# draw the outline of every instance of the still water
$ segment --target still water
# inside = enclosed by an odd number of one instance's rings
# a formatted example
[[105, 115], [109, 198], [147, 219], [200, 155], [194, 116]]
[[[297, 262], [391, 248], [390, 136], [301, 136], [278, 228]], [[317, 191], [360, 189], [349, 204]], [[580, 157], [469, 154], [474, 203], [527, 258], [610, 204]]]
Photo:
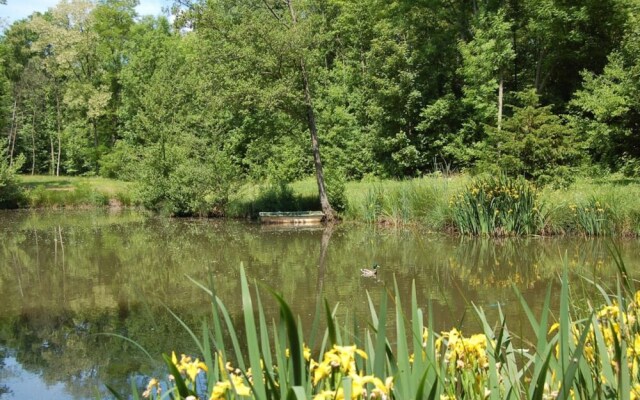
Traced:
[[[397, 283], [404, 305], [408, 305], [413, 281], [420, 305], [426, 310], [431, 303], [436, 330], [459, 327], [465, 335], [480, 331], [472, 304], [481, 306], [495, 322], [501, 309], [512, 332], [526, 338], [528, 328], [513, 286], [520, 290], [535, 312], [539, 312], [547, 287], [559, 288], [558, 277], [564, 261], [572, 273], [571, 288], [576, 296], [598, 298], [592, 280], [606, 287], [614, 286], [616, 268], [607, 250], [613, 243], [619, 248], [628, 268], [635, 277], [640, 271], [640, 242], [633, 240], [616, 241], [570, 238], [539, 238], [496, 240], [457, 238], [408, 230], [377, 229], [373, 227], [343, 225], [331, 229], [285, 229], [233, 221], [167, 219], [155, 218], [132, 212], [0, 212], [0, 400], [33, 398], [64, 399], [86, 399], [106, 396], [105, 382], [126, 393], [132, 379], [141, 386], [150, 374], [159, 374], [161, 353], [194, 351], [191, 338], [169, 310], [198, 332], [203, 320], [211, 314], [207, 296], [193, 281], [212, 282], [237, 326], [241, 323], [239, 269], [243, 265], [250, 280], [259, 287], [268, 286], [283, 294], [308, 331], [318, 308], [327, 299], [330, 305], [338, 305], [339, 320], [350, 326], [366, 328], [368, 320], [368, 294], [375, 303]], [[266, 290], [259, 291], [269, 317], [277, 318], [277, 308]], [[381, 266], [378, 279], [360, 277], [359, 270], [377, 263]], [[157, 359], [151, 362], [140, 349], [122, 337], [131, 338]], [[559, 299], [552, 299], [552, 308], [557, 313]]]

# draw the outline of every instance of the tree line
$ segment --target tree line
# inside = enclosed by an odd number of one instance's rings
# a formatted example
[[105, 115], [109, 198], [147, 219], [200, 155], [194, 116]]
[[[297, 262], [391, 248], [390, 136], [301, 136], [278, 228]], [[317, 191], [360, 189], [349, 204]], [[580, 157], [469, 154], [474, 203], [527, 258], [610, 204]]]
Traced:
[[20, 163], [21, 173], [98, 175], [140, 182], [140, 196], [148, 207], [186, 214], [221, 211], [230, 195], [245, 181], [289, 182], [315, 173], [321, 196], [329, 199], [341, 181], [372, 176], [402, 178], [419, 176], [439, 170], [495, 172], [524, 176], [542, 183], [565, 184], [578, 174], [618, 172], [640, 175], [640, 0], [174, 0], [172, 18], [136, 16], [137, 0], [64, 0], [45, 13], [36, 13], [7, 27], [0, 39], [0, 120], [6, 164]]

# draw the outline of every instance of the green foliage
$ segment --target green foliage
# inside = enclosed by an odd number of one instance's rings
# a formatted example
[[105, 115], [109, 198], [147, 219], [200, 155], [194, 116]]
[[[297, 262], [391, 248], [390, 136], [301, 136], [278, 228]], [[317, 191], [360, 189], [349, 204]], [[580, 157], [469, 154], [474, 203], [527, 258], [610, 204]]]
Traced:
[[210, 150], [205, 146], [174, 145], [172, 146], [159, 144], [148, 148], [144, 154], [144, 158], [140, 166], [140, 180], [138, 184], [138, 198], [145, 207], [168, 215], [198, 215], [202, 216], [215, 215], [223, 215], [230, 194], [234, 192], [238, 184], [235, 178], [237, 174], [235, 167], [230, 163], [223, 153], [218, 153]]
[[640, 157], [638, 150], [638, 139], [636, 122], [640, 116], [638, 112], [638, 95], [640, 91], [640, 86], [637, 82], [637, 70], [640, 65], [640, 59], [637, 55], [630, 57], [625, 57], [621, 52], [613, 52], [608, 59], [608, 63], [600, 76], [590, 72], [583, 73], [584, 80], [582, 88], [576, 92], [571, 104], [578, 112], [575, 123], [589, 148], [592, 159], [616, 170], [622, 168], [628, 173], [634, 173], [633, 165]]
[[[426, 310], [419, 307], [414, 284], [410, 296], [403, 296], [395, 283], [393, 291], [384, 291], [377, 303], [367, 294], [370, 311], [369, 326], [362, 332], [355, 332], [346, 324], [341, 324], [336, 312], [325, 302], [326, 330], [317, 333], [314, 327], [309, 337], [323, 340], [306, 342], [304, 333], [282, 294], [271, 291], [280, 311], [280, 319], [268, 324], [258, 289], [252, 292], [244, 267], [240, 268], [242, 307], [242, 327], [232, 320], [228, 309], [216, 294], [215, 288], [196, 283], [210, 296], [212, 315], [210, 323], [204, 323], [200, 338], [173, 313], [193, 338], [205, 361], [185, 356], [181, 358], [163, 356], [174, 379], [166, 384], [170, 397], [185, 398], [206, 385], [208, 392], [197, 395], [214, 399], [243, 398], [280, 399], [284, 397], [325, 399], [334, 398], [366, 399], [371, 397], [395, 399], [448, 398], [496, 399], [595, 398], [636, 398], [639, 385], [637, 371], [640, 360], [636, 341], [640, 339], [640, 327], [638, 320], [640, 292], [636, 292], [622, 260], [616, 255], [620, 281], [614, 295], [597, 286], [603, 295], [596, 308], [590, 304], [584, 309], [571, 292], [566, 263], [560, 281], [559, 310], [553, 322], [550, 286], [538, 316], [515, 289], [533, 334], [533, 342], [523, 341], [520, 348], [500, 309], [497, 323], [490, 322], [482, 306], [473, 305], [483, 331], [469, 336], [455, 328], [441, 333], [435, 332], [431, 306]], [[150, 381], [144, 396], [157, 392], [160, 382], [155, 378]], [[404, 309], [402, 303], [408, 297], [408, 304]]]
[[462, 235], [488, 235], [497, 236], [534, 234], [543, 231], [545, 227], [545, 207], [538, 199], [537, 190], [528, 182], [521, 178], [515, 179], [503, 175], [498, 177], [479, 178], [462, 192], [453, 197], [450, 202], [454, 226]]
[[508, 74], [508, 70], [515, 56], [512, 44], [512, 30], [509, 22], [505, 21], [504, 11], [496, 14], [481, 13], [474, 22], [473, 39], [468, 42], [460, 42], [459, 47], [463, 62], [459, 71], [465, 82], [463, 103], [469, 107], [473, 108], [478, 121], [494, 125], [497, 121], [498, 105], [498, 87], [504, 76]]
[[100, 175], [107, 178], [117, 179], [127, 181], [134, 181], [138, 175], [139, 157], [138, 152], [139, 150], [124, 141], [118, 141], [114, 146], [111, 152], [102, 156], [99, 162], [100, 166]]
[[572, 168], [579, 164], [581, 155], [577, 138], [573, 129], [559, 117], [552, 112], [550, 106], [540, 107], [538, 96], [532, 88], [517, 94], [522, 106], [513, 106], [513, 115], [505, 119], [501, 129], [488, 127], [487, 139], [479, 148], [479, 166], [481, 170], [494, 172], [499, 171], [513, 177], [521, 175], [538, 182], [542, 184], [551, 183], [566, 185], [574, 178]]
[[584, 202], [577, 204], [572, 204], [569, 206], [574, 216], [577, 231], [589, 236], [600, 236], [611, 235], [615, 233], [615, 213], [610, 205], [593, 197]]
[[345, 211], [348, 205], [347, 201], [345, 188], [346, 184], [346, 178], [343, 170], [339, 168], [329, 168], [325, 170], [326, 188], [329, 201], [334, 209], [339, 212]]
[[18, 183], [17, 176], [17, 172], [21, 167], [24, 162], [24, 156], [21, 156], [14, 160], [13, 166], [8, 161], [6, 155], [6, 141], [0, 139], [0, 209], [15, 208], [19, 207], [23, 203], [24, 199], [22, 190]]
[[[539, 183], [566, 186], [575, 174], [573, 168], [588, 160], [598, 168], [637, 174], [640, 85], [638, 77], [639, 8], [636, 1], [611, 0], [576, 2], [524, 0], [505, 2], [433, 1], [423, 2], [364, 0], [359, 2], [302, 0], [286, 2], [183, 1], [174, 26], [164, 17], [135, 17], [135, 0], [85, 0], [58, 3], [49, 13], [11, 24], [0, 39], [0, 121], [13, 149], [11, 157], [26, 156], [21, 172], [117, 177], [126, 180], [137, 179], [138, 164], [147, 150], [163, 140], [170, 146], [182, 142], [223, 152], [237, 173], [235, 180], [291, 182], [309, 175], [316, 166], [310, 156], [309, 127], [315, 123], [326, 165], [340, 167], [346, 179], [361, 179], [366, 176], [405, 178], [421, 176], [447, 165], [447, 170], [476, 169], [522, 175]], [[179, 195], [181, 204], [191, 202], [196, 192]], [[210, 207], [192, 203], [187, 209]]]

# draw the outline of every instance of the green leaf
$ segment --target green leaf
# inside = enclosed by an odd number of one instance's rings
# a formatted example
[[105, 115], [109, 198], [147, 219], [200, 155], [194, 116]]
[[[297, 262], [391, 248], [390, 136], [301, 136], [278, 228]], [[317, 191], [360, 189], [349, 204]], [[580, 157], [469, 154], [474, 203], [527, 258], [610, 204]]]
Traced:
[[294, 385], [299, 386], [303, 385], [305, 381], [305, 373], [304, 358], [302, 346], [298, 332], [296, 321], [290, 308], [282, 296], [274, 291], [270, 291], [276, 299], [280, 306], [281, 317], [283, 318], [285, 324], [287, 336], [289, 339], [290, 352], [293, 368]]
[[[240, 272], [241, 283], [242, 303], [248, 351], [251, 368], [257, 374], [261, 373], [262, 369], [261, 359], [262, 359], [257, 336], [257, 329], [254, 317], [254, 310], [247, 280], [243, 265], [241, 265]], [[254, 395], [259, 399], [266, 399], [266, 390], [262, 379], [253, 379]]]

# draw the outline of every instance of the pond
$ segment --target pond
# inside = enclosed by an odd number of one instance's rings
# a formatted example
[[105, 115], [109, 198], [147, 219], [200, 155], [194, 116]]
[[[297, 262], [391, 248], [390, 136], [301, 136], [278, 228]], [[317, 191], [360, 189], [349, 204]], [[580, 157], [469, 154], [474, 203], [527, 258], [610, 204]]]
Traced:
[[[603, 240], [572, 238], [536, 238], [493, 240], [450, 237], [413, 230], [397, 230], [344, 224], [331, 229], [287, 229], [237, 221], [169, 219], [156, 218], [133, 212], [43, 211], [36, 212], [0, 212], [0, 399], [44, 398], [53, 399], [88, 399], [106, 395], [105, 382], [125, 393], [132, 379], [141, 386], [148, 377], [161, 371], [161, 353], [194, 351], [193, 340], [169, 310], [198, 332], [204, 319], [211, 315], [209, 297], [193, 282], [212, 283], [237, 325], [241, 318], [239, 266], [243, 265], [250, 280], [257, 283], [268, 316], [277, 318], [277, 307], [264, 287], [271, 287], [284, 295], [308, 332], [318, 309], [326, 299], [331, 306], [338, 304], [338, 318], [345, 325], [366, 329], [369, 315], [368, 296], [377, 305], [378, 299], [397, 284], [405, 308], [409, 303], [413, 283], [419, 303], [426, 311], [430, 303], [436, 330], [447, 330], [455, 326], [468, 335], [480, 331], [473, 305], [481, 306], [495, 322], [501, 309], [511, 330], [525, 339], [529, 328], [513, 287], [520, 291], [538, 314], [548, 287], [559, 288], [559, 275], [565, 261], [572, 275], [571, 288], [576, 295], [598, 298], [592, 281], [613, 288], [616, 270], [608, 249], [615, 244], [633, 275], [640, 271], [640, 243], [636, 240]], [[368, 268], [375, 262], [381, 266], [378, 279], [360, 277], [360, 268]], [[126, 336], [157, 358], [153, 363]], [[559, 300], [553, 295], [552, 308], [557, 313]]]

